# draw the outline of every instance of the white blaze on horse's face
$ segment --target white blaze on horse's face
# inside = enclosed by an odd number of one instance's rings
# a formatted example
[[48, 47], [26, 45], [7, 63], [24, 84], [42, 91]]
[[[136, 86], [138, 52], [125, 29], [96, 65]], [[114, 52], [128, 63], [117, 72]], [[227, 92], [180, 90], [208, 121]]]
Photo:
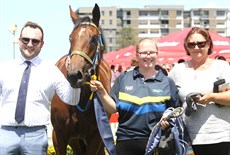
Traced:
[[85, 30], [86, 32], [86, 28], [81, 28], [81, 30], [79, 32], [79, 36], [83, 35], [81, 34], [84, 33]]

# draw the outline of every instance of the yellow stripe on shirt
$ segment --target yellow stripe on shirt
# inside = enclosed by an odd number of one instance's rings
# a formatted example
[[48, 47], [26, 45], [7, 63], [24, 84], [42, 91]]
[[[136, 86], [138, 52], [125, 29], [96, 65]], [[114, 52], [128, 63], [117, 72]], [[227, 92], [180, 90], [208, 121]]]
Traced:
[[164, 102], [168, 100], [170, 100], [170, 96], [147, 96], [142, 98], [132, 95], [121, 92], [119, 92], [119, 99], [125, 101], [131, 102], [135, 104], [139, 105], [152, 102], [158, 103], [156, 102]]

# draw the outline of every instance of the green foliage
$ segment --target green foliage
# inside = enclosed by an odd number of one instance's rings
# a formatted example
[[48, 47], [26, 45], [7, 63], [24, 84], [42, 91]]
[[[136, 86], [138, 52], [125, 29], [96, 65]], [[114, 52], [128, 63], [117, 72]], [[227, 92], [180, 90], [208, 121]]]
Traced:
[[126, 27], [122, 28], [119, 32], [119, 35], [117, 36], [119, 36], [117, 40], [118, 45], [119, 43], [119, 48], [123, 48], [127, 47], [131, 45], [136, 45], [136, 34], [134, 30], [135, 29], [133, 29], [130, 27]]

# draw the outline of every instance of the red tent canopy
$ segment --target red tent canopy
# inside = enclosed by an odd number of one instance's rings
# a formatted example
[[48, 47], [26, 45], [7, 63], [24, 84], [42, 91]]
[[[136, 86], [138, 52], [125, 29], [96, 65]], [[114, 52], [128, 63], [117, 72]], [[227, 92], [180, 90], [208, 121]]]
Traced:
[[[130, 66], [131, 59], [136, 57], [136, 47], [134, 46], [131, 46], [124, 48], [117, 51], [114, 51], [104, 54], [104, 60], [110, 64], [110, 65], [114, 65], [118, 67], [120, 65], [121, 65], [126, 68]], [[188, 56], [181, 52], [168, 52], [160, 51], [158, 56], [159, 62], [159, 64], [169, 63], [171, 64], [178, 61], [178, 59], [180, 59], [182, 58], [186, 60], [188, 59]]]
[[[191, 29], [191, 26], [190, 28], [186, 28], [182, 30], [171, 33], [157, 40], [157, 42], [159, 49], [159, 57], [158, 55], [159, 60], [159, 64], [169, 63], [173, 63], [177, 62], [181, 58], [186, 60], [190, 58], [187, 56], [183, 46], [184, 42], [184, 39], [187, 34]], [[134, 46], [130, 46], [125, 48], [124, 48], [117, 51], [109, 52], [105, 54], [104, 53], [104, 58], [111, 66], [112, 64], [116, 66], [121, 65], [126, 68], [130, 66], [131, 59], [136, 57], [136, 47]], [[230, 58], [230, 39], [222, 36], [215, 32], [213, 32], [209, 31], [211, 37], [213, 41], [214, 46], [214, 50], [212, 55], [210, 56], [213, 57], [219, 55], [225, 56], [226, 58]]]
[[121, 65], [126, 68], [130, 66], [131, 59], [136, 57], [135, 55], [136, 47], [134, 46], [128, 46], [130, 47], [123, 48], [117, 51], [114, 51], [104, 54], [104, 60], [110, 64], [111, 66], [112, 64], [116, 66]]
[[[186, 28], [169, 34], [157, 40], [158, 48], [159, 46], [160, 51], [167, 52], [179, 52], [184, 53], [180, 55], [185, 56], [186, 56], [186, 53], [184, 49], [184, 39], [189, 31], [191, 30], [191, 26], [190, 28]], [[213, 48], [214, 50], [212, 56], [218, 55], [219, 54], [228, 57], [230, 57], [230, 52], [220, 52], [223, 50], [230, 50], [230, 39], [222, 36], [215, 32], [209, 31], [211, 37], [213, 41], [214, 46]]]

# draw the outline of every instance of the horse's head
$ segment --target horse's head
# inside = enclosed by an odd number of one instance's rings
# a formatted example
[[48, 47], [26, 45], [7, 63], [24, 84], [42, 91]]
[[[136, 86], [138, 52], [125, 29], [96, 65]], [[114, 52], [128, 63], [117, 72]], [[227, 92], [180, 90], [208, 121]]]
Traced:
[[67, 78], [73, 88], [78, 88], [82, 87], [85, 83], [89, 82], [92, 76], [98, 74], [98, 63], [99, 65], [101, 59], [104, 46], [102, 37], [101, 32], [99, 28], [100, 13], [100, 9], [96, 3], [95, 5], [92, 12], [92, 19], [88, 18], [90, 17], [85, 17], [81, 18], [70, 8], [70, 15], [74, 24], [75, 25], [73, 30], [69, 37], [71, 46], [70, 49], [67, 61]]

